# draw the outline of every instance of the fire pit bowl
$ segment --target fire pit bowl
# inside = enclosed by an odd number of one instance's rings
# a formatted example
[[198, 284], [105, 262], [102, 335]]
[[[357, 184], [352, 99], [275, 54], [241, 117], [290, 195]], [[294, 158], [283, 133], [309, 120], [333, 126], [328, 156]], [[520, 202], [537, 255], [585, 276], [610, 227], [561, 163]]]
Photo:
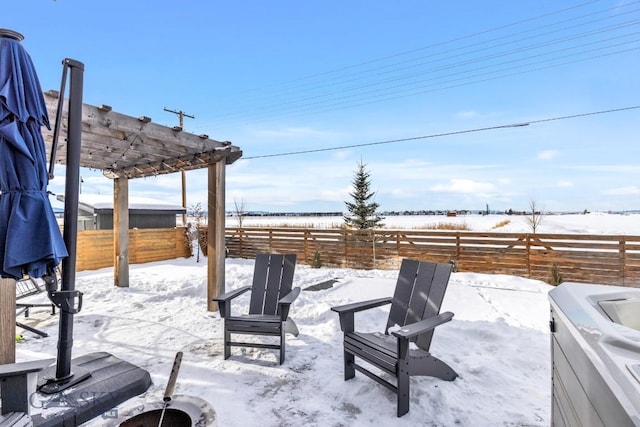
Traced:
[[[197, 397], [184, 395], [177, 395], [167, 404], [162, 423], [163, 426], [181, 427], [210, 427], [217, 426], [215, 412], [209, 403]], [[120, 410], [118, 418], [118, 426], [123, 427], [145, 427], [149, 426], [158, 427], [163, 409], [163, 402], [157, 402], [151, 403], [145, 402]]]
[[[158, 426], [159, 424], [162, 413], [162, 409], [158, 409], [150, 411], [143, 412], [127, 420], [120, 424], [121, 427], [135, 427]], [[181, 427], [190, 427], [194, 425], [190, 416], [185, 412], [179, 409], [167, 408], [162, 421], [162, 425]]]

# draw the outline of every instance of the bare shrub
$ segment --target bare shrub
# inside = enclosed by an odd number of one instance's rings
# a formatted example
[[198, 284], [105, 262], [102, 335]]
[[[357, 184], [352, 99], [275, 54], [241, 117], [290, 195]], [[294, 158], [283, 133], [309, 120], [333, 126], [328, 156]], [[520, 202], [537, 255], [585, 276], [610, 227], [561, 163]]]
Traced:
[[312, 262], [311, 265], [312, 268], [321, 268], [322, 266], [321, 255], [319, 251], [317, 249], [314, 254], [314, 257]]
[[563, 282], [563, 277], [555, 261], [552, 265], [549, 277], [548, 278], [547, 283], [548, 283], [553, 286], [557, 286]]
[[531, 200], [529, 205], [530, 211], [529, 215], [525, 219], [526, 223], [528, 224], [531, 229], [532, 233], [535, 234], [539, 226], [542, 221], [543, 216], [537, 207], [535, 200]]
[[460, 223], [462, 224], [443, 222], [439, 222], [435, 224], [427, 224], [423, 226], [417, 226], [413, 229], [437, 230], [442, 230], [465, 231], [469, 231], [471, 230], [466, 223]]
[[497, 229], [505, 226], [509, 224], [510, 224], [511, 221], [509, 220], [504, 220], [497, 223], [497, 224], [492, 227], [492, 229]]
[[243, 227], [243, 222], [246, 215], [245, 204], [245, 200], [244, 198], [239, 201], [235, 199], [234, 200], [234, 209], [235, 215], [237, 219], [238, 224], [238, 228], [242, 229]]

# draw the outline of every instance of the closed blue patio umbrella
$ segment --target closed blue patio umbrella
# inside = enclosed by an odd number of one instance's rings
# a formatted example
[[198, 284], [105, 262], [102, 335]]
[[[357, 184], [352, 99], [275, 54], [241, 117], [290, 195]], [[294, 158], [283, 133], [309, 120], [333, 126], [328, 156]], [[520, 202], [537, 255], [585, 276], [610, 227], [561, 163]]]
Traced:
[[40, 126], [49, 126], [49, 120], [40, 84], [30, 57], [20, 43], [22, 36], [12, 31], [0, 29], [0, 277], [19, 279], [25, 274], [34, 277], [41, 277], [53, 270], [68, 253], [47, 194], [48, 177], [45, 145]]

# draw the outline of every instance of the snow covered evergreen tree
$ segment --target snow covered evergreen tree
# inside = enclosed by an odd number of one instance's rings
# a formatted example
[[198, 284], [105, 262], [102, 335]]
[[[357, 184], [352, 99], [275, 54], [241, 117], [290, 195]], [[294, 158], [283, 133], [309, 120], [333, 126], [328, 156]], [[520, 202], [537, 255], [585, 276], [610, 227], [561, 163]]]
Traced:
[[349, 213], [343, 217], [347, 226], [359, 229], [367, 229], [384, 226], [381, 222], [384, 219], [378, 213], [379, 204], [371, 200], [376, 193], [370, 190], [371, 181], [370, 174], [366, 169], [366, 165], [361, 161], [358, 166], [355, 176], [352, 182], [354, 191], [348, 194], [353, 198], [353, 202], [345, 201]]

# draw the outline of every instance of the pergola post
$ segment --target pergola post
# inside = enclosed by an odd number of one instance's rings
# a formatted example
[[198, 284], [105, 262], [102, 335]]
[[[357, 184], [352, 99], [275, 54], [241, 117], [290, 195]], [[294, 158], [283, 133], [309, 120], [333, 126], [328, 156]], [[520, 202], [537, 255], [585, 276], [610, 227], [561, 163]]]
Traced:
[[0, 278], [0, 364], [15, 363], [15, 344], [16, 334], [15, 336], [16, 327], [15, 323], [16, 319], [16, 294], [15, 281], [12, 279], [6, 279]]
[[114, 197], [113, 220], [114, 244], [114, 285], [118, 287], [129, 287], [129, 219], [128, 196], [128, 179], [124, 177], [114, 178]]
[[224, 159], [208, 166], [208, 213], [207, 246], [208, 279], [207, 306], [208, 311], [218, 311], [217, 303], [212, 300], [215, 296], [225, 293], [225, 170], [226, 164]]

